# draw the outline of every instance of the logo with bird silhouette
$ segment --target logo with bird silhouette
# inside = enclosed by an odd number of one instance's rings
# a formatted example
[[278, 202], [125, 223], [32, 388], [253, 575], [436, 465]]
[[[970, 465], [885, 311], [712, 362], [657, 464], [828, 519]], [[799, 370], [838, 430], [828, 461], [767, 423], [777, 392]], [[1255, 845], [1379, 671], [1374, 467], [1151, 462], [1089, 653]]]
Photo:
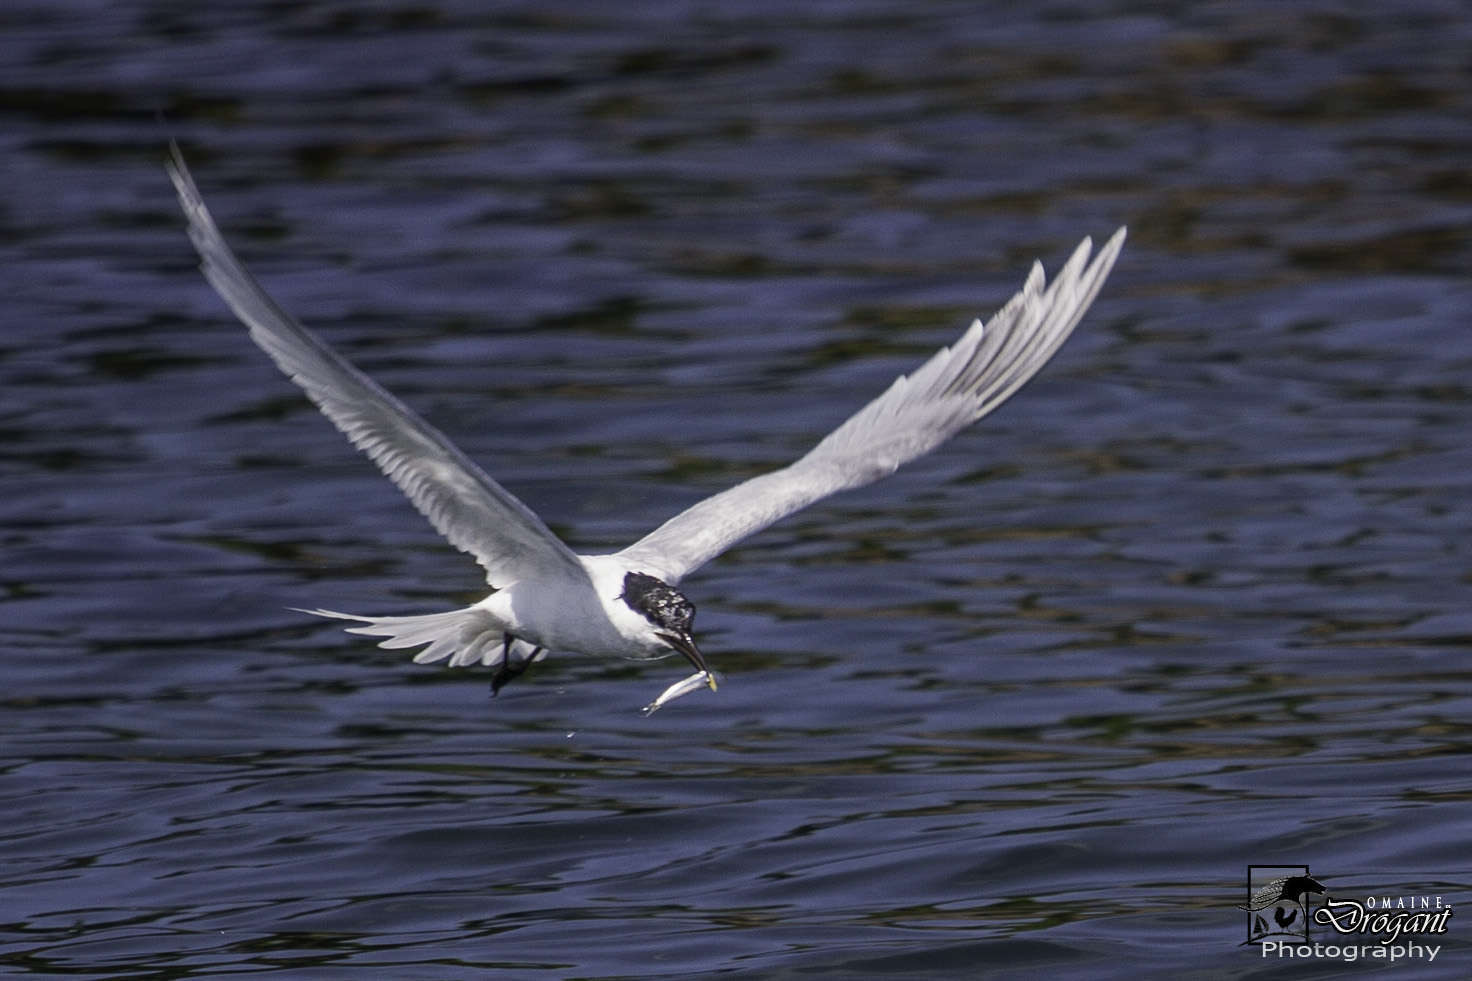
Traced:
[[1310, 874], [1308, 866], [1266, 866], [1248, 865], [1248, 903], [1237, 908], [1248, 912], [1248, 937], [1246, 943], [1257, 943], [1272, 937], [1293, 937], [1308, 941], [1311, 918], [1311, 896], [1327, 894], [1325, 885]]

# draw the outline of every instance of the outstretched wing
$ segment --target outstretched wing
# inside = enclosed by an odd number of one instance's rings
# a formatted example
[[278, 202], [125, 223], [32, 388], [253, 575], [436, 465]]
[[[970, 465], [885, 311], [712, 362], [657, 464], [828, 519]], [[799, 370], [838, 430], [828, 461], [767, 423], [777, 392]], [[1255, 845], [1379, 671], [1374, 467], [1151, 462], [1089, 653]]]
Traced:
[[349, 439], [369, 456], [451, 544], [474, 557], [484, 567], [491, 585], [502, 586], [518, 580], [586, 576], [580, 561], [533, 512], [488, 476], [438, 431], [283, 311], [244, 267], [221, 236], [175, 144], [168, 169], [189, 224], [189, 235], [202, 260], [201, 269], [209, 282], [248, 329], [251, 337]]
[[745, 537], [826, 496], [877, 481], [930, 450], [998, 407], [1050, 359], [1089, 307], [1116, 260], [1127, 232], [1122, 226], [1090, 263], [1091, 240], [1083, 240], [1049, 287], [1040, 264], [1035, 263], [1023, 288], [985, 325], [976, 320], [954, 345], [940, 350], [911, 375], [903, 376], [791, 466], [747, 481], [692, 506], [622, 552], [620, 558], [673, 584]]

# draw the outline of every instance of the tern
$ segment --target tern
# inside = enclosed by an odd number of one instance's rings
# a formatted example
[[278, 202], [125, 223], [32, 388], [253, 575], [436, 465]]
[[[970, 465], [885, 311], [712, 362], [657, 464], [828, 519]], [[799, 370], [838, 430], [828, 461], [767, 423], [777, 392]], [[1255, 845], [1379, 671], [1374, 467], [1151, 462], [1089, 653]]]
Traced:
[[877, 481], [933, 449], [1001, 405], [1049, 361], [1091, 305], [1119, 255], [1127, 230], [1121, 226], [1094, 257], [1089, 237], [1079, 244], [1050, 285], [1036, 261], [1022, 288], [985, 324], [976, 319], [957, 340], [896, 381], [795, 462], [700, 501], [617, 554], [577, 555], [530, 509], [477, 466], [441, 432], [330, 348], [275, 302], [226, 244], [175, 143], [167, 166], [206, 279], [248, 331], [252, 339], [354, 445], [371, 458], [450, 544], [473, 557], [485, 571], [490, 595], [469, 607], [416, 616], [365, 616], [320, 609], [298, 611], [359, 624], [347, 632], [381, 638], [381, 649], [419, 649], [414, 662], [489, 666], [493, 693], [553, 650], [643, 660], [682, 654], [696, 670], [643, 708], [647, 715], [677, 697], [717, 682], [693, 636], [695, 606], [676, 588], [685, 577], [745, 538], [820, 499]]

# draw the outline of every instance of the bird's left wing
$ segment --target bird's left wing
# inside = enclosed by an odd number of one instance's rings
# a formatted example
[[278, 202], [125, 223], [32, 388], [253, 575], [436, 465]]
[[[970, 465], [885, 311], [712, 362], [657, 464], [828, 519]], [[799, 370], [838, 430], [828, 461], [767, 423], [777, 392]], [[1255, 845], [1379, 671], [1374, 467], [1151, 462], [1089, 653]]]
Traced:
[[316, 337], [278, 306], [232, 253], [206, 207], [178, 149], [174, 144], [168, 170], [188, 221], [190, 238], [202, 258], [201, 269], [209, 282], [248, 329], [251, 337], [355, 445], [365, 452], [454, 546], [470, 554], [484, 567], [491, 585], [502, 586], [521, 579], [583, 578], [587, 574], [578, 558], [536, 515], [465, 456], [445, 436]]
[[1051, 358], [1090, 306], [1117, 258], [1127, 233], [1122, 226], [1090, 262], [1091, 242], [1086, 237], [1048, 286], [1041, 265], [1035, 263], [1025, 285], [986, 325], [976, 320], [955, 344], [936, 353], [912, 374], [903, 376], [791, 466], [749, 480], [692, 506], [622, 552], [620, 558], [674, 583], [745, 537], [828, 495], [874, 482], [929, 451], [1004, 402]]

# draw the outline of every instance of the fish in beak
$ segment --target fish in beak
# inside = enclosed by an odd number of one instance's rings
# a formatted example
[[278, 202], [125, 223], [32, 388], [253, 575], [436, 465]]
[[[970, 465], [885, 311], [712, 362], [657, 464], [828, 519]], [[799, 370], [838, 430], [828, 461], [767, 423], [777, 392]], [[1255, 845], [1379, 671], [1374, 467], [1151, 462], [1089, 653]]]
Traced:
[[661, 634], [660, 637], [674, 649], [686, 657], [698, 671], [670, 686], [657, 698], [643, 708], [643, 713], [647, 716], [669, 702], [701, 687], [707, 687], [712, 691], [717, 691], [716, 677], [709, 670], [693, 639], [688, 632], [678, 634]]

